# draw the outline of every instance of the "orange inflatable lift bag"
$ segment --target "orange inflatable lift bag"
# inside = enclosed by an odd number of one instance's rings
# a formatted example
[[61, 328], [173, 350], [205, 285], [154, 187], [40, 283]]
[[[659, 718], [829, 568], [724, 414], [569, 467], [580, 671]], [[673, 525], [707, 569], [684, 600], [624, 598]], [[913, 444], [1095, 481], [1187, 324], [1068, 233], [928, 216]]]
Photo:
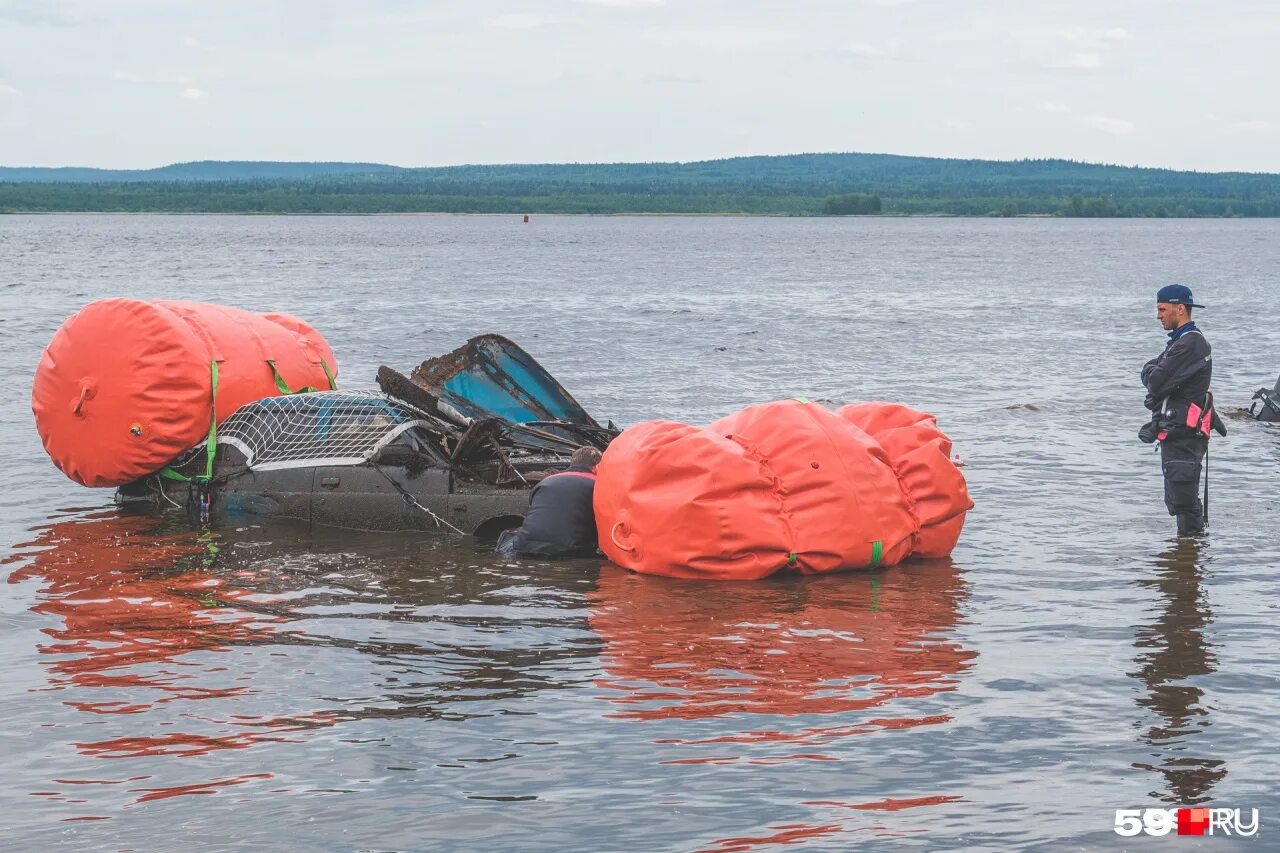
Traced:
[[951, 458], [952, 442], [938, 427], [934, 417], [898, 404], [878, 402], [843, 406], [838, 412], [840, 416], [861, 429], [882, 446], [892, 463], [920, 526], [912, 553], [925, 557], [942, 557], [950, 554], [957, 543], [967, 511], [973, 506], [964, 477]]
[[808, 574], [894, 565], [910, 555], [938, 556], [951, 551], [971, 503], [963, 477], [950, 458], [950, 444], [930, 416], [895, 404], [872, 403], [835, 412], [809, 401], [791, 400], [750, 407], [701, 429], [664, 421], [646, 422], [623, 432], [605, 452], [598, 468], [594, 498], [600, 546], [613, 562], [637, 572], [683, 578], [722, 580], [758, 579], [784, 569]]
[[337, 365], [326, 339], [304, 321], [286, 314], [258, 314], [226, 306], [180, 301], [143, 301], [120, 298], [93, 302], [64, 322], [45, 350], [36, 371], [31, 400], [37, 427], [47, 453], [68, 478], [87, 486], [116, 486], [156, 472], [210, 434], [212, 421], [221, 421], [247, 402], [297, 390], [335, 387]]
[[790, 533], [774, 478], [743, 445], [711, 432], [680, 423], [653, 421], [633, 426], [612, 441], [597, 468], [594, 504], [600, 547], [616, 564], [638, 571], [686, 578], [757, 579], [772, 574], [788, 560]]

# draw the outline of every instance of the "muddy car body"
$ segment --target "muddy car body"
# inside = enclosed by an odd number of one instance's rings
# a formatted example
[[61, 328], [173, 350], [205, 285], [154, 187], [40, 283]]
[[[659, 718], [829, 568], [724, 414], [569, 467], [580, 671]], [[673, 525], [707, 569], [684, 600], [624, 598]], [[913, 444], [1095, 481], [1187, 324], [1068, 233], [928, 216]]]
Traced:
[[384, 531], [411, 530], [471, 534], [486, 538], [518, 523], [528, 507], [530, 491], [541, 478], [566, 468], [572, 452], [580, 446], [606, 447], [617, 431], [611, 424], [602, 428], [533, 358], [505, 338], [491, 335], [473, 339], [453, 353], [423, 363], [408, 378], [384, 366], [378, 373], [379, 390], [318, 392], [267, 398], [245, 405], [220, 424], [211, 459], [207, 443], [193, 448], [162, 472], [119, 488], [117, 501], [183, 510], [214, 525], [240, 525], [262, 519], [287, 519], [318, 527]]

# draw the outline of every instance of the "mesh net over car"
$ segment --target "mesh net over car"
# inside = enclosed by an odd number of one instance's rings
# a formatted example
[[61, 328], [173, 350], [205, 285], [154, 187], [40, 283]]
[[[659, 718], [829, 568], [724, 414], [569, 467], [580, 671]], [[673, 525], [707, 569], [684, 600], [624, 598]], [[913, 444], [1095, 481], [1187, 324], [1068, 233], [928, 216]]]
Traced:
[[406, 432], [418, 428], [434, 431], [437, 427], [427, 414], [405, 403], [375, 391], [330, 391], [265, 398], [242, 406], [218, 427], [217, 443], [236, 447], [245, 457], [247, 466], [253, 470], [273, 470], [320, 465], [357, 465], [372, 459], [384, 448]]

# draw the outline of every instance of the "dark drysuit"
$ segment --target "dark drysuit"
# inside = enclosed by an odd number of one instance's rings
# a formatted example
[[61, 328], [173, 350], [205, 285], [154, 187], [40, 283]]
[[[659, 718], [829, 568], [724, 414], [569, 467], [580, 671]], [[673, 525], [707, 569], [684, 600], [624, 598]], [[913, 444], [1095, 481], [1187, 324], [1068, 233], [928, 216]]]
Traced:
[[1144, 405], [1153, 412], [1151, 423], [1144, 430], [1143, 440], [1159, 439], [1160, 443], [1165, 501], [1169, 514], [1176, 516], [1179, 535], [1199, 533], [1204, 527], [1204, 511], [1199, 495], [1199, 483], [1203, 461], [1207, 450], [1209, 425], [1226, 432], [1212, 410], [1212, 398], [1209, 392], [1212, 373], [1211, 346], [1193, 322], [1189, 322], [1169, 334], [1170, 340], [1161, 354], [1144, 365], [1140, 376], [1148, 392]]
[[588, 468], [570, 467], [566, 471], [546, 477], [534, 487], [530, 500], [530, 508], [521, 528], [503, 533], [497, 545], [498, 552], [508, 555], [551, 557], [595, 557], [597, 550], [597, 536], [593, 504], [595, 476]]

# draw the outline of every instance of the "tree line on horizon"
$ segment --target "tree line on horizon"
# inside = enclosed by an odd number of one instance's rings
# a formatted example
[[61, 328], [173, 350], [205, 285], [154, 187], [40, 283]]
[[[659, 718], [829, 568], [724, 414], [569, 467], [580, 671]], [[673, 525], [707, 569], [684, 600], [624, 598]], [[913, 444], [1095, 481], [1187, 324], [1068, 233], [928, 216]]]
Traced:
[[753, 157], [695, 163], [469, 166], [411, 169], [364, 164], [195, 163], [168, 167], [187, 177], [171, 180], [84, 180], [80, 179], [32, 180], [41, 170], [19, 170], [27, 177], [6, 181], [15, 170], [0, 168], [0, 212], [339, 213], [693, 213], [800, 215], [913, 215], [1113, 217], [1280, 217], [1280, 174], [1207, 173], [1086, 164], [1060, 160], [974, 161], [864, 154], [816, 155]]

